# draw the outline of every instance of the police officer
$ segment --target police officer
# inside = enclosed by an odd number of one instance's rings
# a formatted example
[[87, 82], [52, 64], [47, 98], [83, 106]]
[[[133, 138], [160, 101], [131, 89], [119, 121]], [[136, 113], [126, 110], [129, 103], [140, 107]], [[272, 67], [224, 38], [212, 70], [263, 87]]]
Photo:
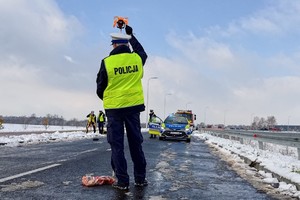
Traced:
[[[150, 109], [149, 118], [149, 123], [152, 122], [154, 122], [154, 119], [156, 116], [153, 110], [154, 109]], [[156, 135], [152, 134], [150, 134], [150, 138], [156, 138]]]
[[[125, 29], [127, 35], [120, 33], [111, 33], [113, 49], [108, 57], [104, 58], [101, 62], [100, 70], [97, 75], [97, 94], [100, 99], [103, 100], [103, 104], [107, 118], [107, 139], [112, 151], [111, 160], [112, 168], [118, 180], [112, 187], [122, 190], [129, 190], [129, 176], [127, 172], [127, 162], [124, 155], [124, 123], [128, 140], [129, 148], [134, 167], [134, 172], [135, 186], [143, 187], [147, 185], [146, 174], [146, 161], [142, 147], [143, 137], [141, 133], [140, 118], [140, 112], [145, 110], [142, 84], [143, 70], [143, 66], [147, 60], [147, 55], [142, 46], [132, 33], [132, 28], [127, 25]], [[130, 51], [129, 42], [133, 50], [133, 52]]]
[[104, 132], [105, 115], [103, 111], [101, 110], [100, 109], [97, 119], [99, 134], [103, 134]]
[[155, 118], [156, 116], [153, 109], [150, 109], [149, 117], [149, 121], [152, 122], [154, 116]]
[[86, 128], [86, 133], [88, 133], [88, 130], [91, 125], [93, 127], [93, 131], [95, 134], [96, 130], [96, 117], [94, 113], [94, 111], [90, 111], [92, 112], [90, 113], [86, 116], [88, 119], [87, 125]]

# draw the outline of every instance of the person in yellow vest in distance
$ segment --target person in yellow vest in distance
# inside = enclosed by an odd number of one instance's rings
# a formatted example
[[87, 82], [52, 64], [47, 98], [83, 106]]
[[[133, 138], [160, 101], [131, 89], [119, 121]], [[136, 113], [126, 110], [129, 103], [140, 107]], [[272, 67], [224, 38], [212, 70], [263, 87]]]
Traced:
[[105, 119], [105, 113], [101, 110], [100, 109], [99, 114], [97, 118], [97, 119], [99, 134], [104, 134], [104, 125], [106, 120]]
[[[153, 110], [151, 109], [150, 108], [149, 118], [149, 122], [147, 123], [155, 122], [156, 120], [155, 121], [156, 116]], [[150, 134], [150, 138], [156, 138], [156, 135], [152, 134]]]
[[0, 118], [0, 129], [1, 129], [5, 128], [3, 126], [3, 120], [4, 119]]
[[[111, 33], [113, 49], [108, 56], [102, 60], [99, 71], [97, 75], [97, 95], [103, 101], [103, 105], [107, 119], [107, 140], [111, 147], [111, 164], [112, 168], [115, 173], [117, 180], [112, 186], [117, 189], [125, 191], [129, 189], [129, 175], [127, 171], [127, 163], [124, 151], [124, 146], [125, 128], [129, 149], [133, 164], [135, 187], [144, 187], [148, 185], [146, 178], [146, 161], [142, 146], [143, 138], [141, 131], [140, 112], [145, 110], [142, 82], [143, 72], [143, 67], [147, 59], [147, 55], [142, 46], [132, 32], [132, 28], [126, 24], [125, 30], [127, 35], [120, 33]], [[130, 50], [131, 45], [133, 52]]]
[[96, 114], [95, 116], [94, 111], [90, 111], [92, 112], [87, 115], [88, 120], [86, 128], [86, 133], [88, 133], [89, 127], [93, 126], [91, 127], [93, 127], [93, 131], [95, 134], [96, 130]]

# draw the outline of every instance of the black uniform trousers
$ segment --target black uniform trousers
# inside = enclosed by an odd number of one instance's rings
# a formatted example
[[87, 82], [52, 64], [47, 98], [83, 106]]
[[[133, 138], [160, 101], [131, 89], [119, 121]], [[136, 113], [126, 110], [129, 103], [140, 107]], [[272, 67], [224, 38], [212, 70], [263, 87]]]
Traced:
[[131, 157], [133, 162], [134, 170], [134, 174], [135, 182], [141, 182], [145, 180], [146, 172], [146, 161], [142, 147], [143, 137], [141, 133], [140, 118], [140, 113], [136, 113], [124, 114], [120, 113], [120, 114], [112, 116], [107, 116], [107, 140], [111, 147], [112, 152], [111, 159], [111, 164], [119, 183], [125, 184], [129, 184], [129, 176], [127, 172], [127, 162], [124, 153], [124, 125], [125, 125], [129, 148]]
[[104, 134], [104, 122], [102, 122], [98, 121], [98, 129], [100, 134]]

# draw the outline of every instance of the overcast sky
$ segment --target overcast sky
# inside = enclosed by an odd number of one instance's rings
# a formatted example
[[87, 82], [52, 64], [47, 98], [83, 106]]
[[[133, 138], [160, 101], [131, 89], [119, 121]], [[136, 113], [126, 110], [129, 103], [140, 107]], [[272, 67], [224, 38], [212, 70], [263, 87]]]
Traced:
[[[300, 39], [300, 0], [230, 0], [226, 1], [212, 0], [191, 0], [187, 1], [161, 0], [142, 1], [134, 0], [123, 1], [75, 0], [0, 0], [0, 93], [0, 115], [30, 115], [34, 113], [38, 116], [49, 114], [56, 114], [67, 119], [76, 118], [82, 120], [92, 110], [97, 111], [103, 109], [102, 102], [96, 95], [96, 78], [101, 60], [112, 50], [109, 33], [120, 31], [113, 27], [113, 19], [116, 15], [128, 17], [135, 34], [144, 47], [148, 55], [143, 78], [145, 102], [149, 96], [148, 106], [162, 118], [169, 113], [181, 109], [192, 109], [197, 115], [197, 122], [235, 124], [249, 124], [255, 116], [262, 117], [275, 116], [279, 124], [300, 124]], [[141, 116], [142, 121], [146, 121], [146, 111]], [[156, 76], [159, 79], [149, 79]]]

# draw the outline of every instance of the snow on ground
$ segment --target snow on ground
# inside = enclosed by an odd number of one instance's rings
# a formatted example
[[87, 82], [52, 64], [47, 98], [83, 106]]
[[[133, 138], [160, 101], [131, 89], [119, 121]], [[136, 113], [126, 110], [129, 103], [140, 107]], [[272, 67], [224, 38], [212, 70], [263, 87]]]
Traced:
[[[60, 141], [73, 140], [87, 138], [92, 138], [96, 136], [101, 136], [98, 134], [96, 134], [91, 131], [89, 133], [85, 133], [85, 127], [63, 126], [65, 127], [59, 126], [50, 126], [46, 128], [41, 125], [28, 125], [25, 130], [24, 125], [20, 124], [3, 124], [4, 128], [0, 130], [0, 144], [7, 146], [12, 147], [29, 144], [45, 143], [49, 142]], [[20, 135], [13, 134], [19, 132], [25, 133]], [[45, 131], [45, 133], [41, 133], [37, 134], [36, 131], [41, 132]], [[1, 133], [8, 133], [2, 137]], [[48, 131], [55, 131], [52, 133], [48, 133]], [[12, 133], [11, 136], [9, 133]]]
[[[198, 137], [204, 140], [210, 146], [215, 149], [214, 152], [223, 159], [230, 164], [233, 169], [242, 177], [250, 181], [255, 186], [256, 183], [257, 188], [262, 189], [268, 193], [278, 193], [300, 199], [300, 192], [297, 190], [296, 185], [300, 185], [300, 162], [297, 158], [297, 148], [288, 148], [280, 145], [268, 144], [267, 150], [260, 150], [253, 140], [245, 144], [242, 144], [238, 141], [226, 139], [195, 131], [193, 134], [194, 137]], [[253, 163], [258, 163], [267, 171], [257, 170], [244, 163], [243, 157], [253, 161]], [[286, 179], [289, 180], [285, 182], [281, 181], [274, 177], [274, 173]], [[266, 188], [266, 185], [260, 184], [258, 180], [254, 180], [259, 176], [263, 183], [266, 183], [273, 188]], [[274, 192], [274, 187], [276, 188]]]
[[[247, 143], [242, 144], [237, 141], [216, 137], [206, 133], [201, 133], [197, 131], [194, 131], [193, 136], [205, 140], [206, 143], [214, 149], [211, 153], [215, 153], [227, 162], [242, 177], [250, 181], [255, 186], [260, 189], [264, 186], [263, 190], [267, 193], [273, 191], [275, 186], [276, 192], [287, 196], [291, 196], [300, 200], [300, 193], [296, 188], [295, 184], [300, 185], [300, 162], [297, 158], [297, 149], [290, 148], [269, 144], [267, 150], [260, 150], [255, 142], [251, 141]], [[23, 145], [61, 141], [74, 140], [97, 137], [106, 137], [106, 135], [95, 134], [91, 130], [88, 134], [83, 131], [85, 127], [50, 126], [46, 130], [44, 126], [30, 125], [24, 129], [24, 125], [14, 124], [4, 124], [4, 129], [0, 129], [0, 144], [11, 147]], [[247, 158], [252, 161], [259, 164], [269, 171], [268, 172], [249, 167], [249, 164], [245, 164], [241, 157]], [[291, 183], [284, 182], [276, 179], [271, 172], [275, 173], [289, 180]], [[1, 136], [1, 132], [26, 132], [26, 134], [18, 135], [13, 134], [9, 135]], [[45, 131], [45, 133], [35, 134], [34, 131]], [[56, 131], [52, 133], [47, 133], [47, 131]], [[266, 187], [266, 183], [271, 187], [271, 188]], [[143, 129], [142, 131], [147, 131], [147, 129]], [[69, 132], [60, 132], [65, 130]]]
[[24, 132], [41, 131], [54, 131], [71, 130], [81, 130], [86, 128], [84, 127], [66, 126], [48, 126], [47, 129], [42, 125], [33, 125], [15, 124], [3, 124], [3, 129], [0, 129], [0, 133], [3, 132]]

